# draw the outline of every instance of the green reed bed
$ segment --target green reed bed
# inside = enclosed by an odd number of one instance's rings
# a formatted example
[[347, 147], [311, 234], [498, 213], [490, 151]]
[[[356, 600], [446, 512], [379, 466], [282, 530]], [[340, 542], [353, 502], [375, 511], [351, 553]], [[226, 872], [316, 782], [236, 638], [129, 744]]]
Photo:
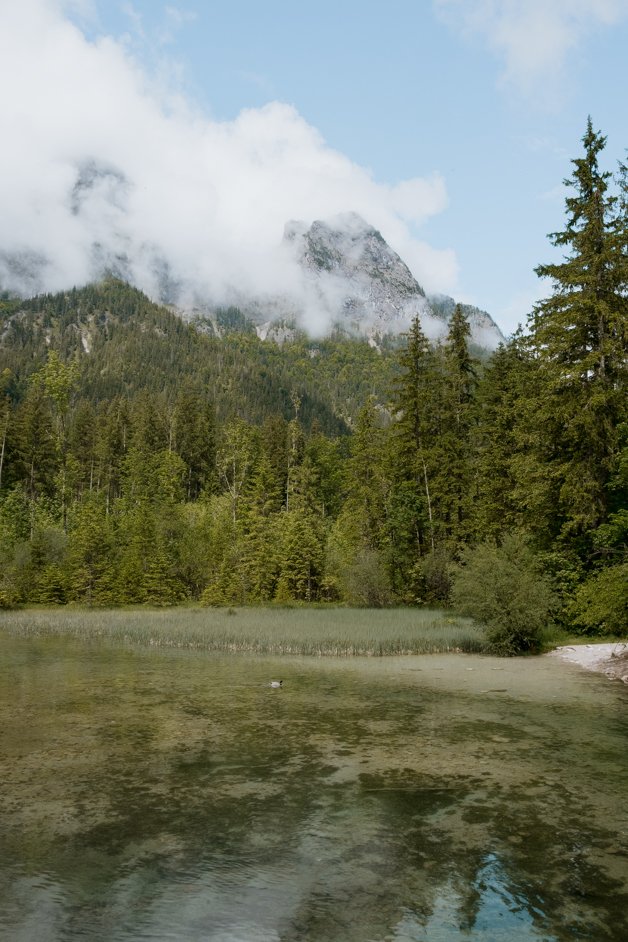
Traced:
[[377, 656], [453, 652], [480, 652], [486, 649], [482, 630], [469, 619], [453, 616], [443, 611], [408, 609], [271, 608], [210, 609], [182, 608], [161, 610], [89, 610], [67, 609], [27, 610], [0, 613], [0, 629], [22, 636], [65, 636], [88, 641], [99, 639], [111, 642], [198, 649], [212, 651], [282, 655], [344, 656]]

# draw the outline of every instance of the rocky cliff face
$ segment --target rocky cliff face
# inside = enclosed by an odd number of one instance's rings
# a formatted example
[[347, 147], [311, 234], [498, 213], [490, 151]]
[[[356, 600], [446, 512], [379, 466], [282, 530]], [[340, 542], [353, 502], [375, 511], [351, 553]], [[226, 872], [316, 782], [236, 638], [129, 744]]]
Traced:
[[[482, 348], [493, 351], [505, 339], [500, 329], [488, 313], [472, 305], [461, 304], [463, 311], [470, 325], [472, 341]], [[456, 302], [453, 298], [443, 295], [429, 296], [430, 307], [434, 313], [448, 322], [456, 306]]]
[[[432, 341], [443, 338], [456, 301], [446, 297], [428, 297], [403, 260], [395, 253], [376, 229], [356, 213], [346, 213], [329, 220], [316, 220], [310, 225], [295, 220], [286, 224], [282, 248], [277, 257], [277, 294], [257, 297], [249, 286], [248, 292], [235, 286], [223, 292], [223, 303], [239, 308], [263, 338], [285, 339], [299, 329], [316, 336], [328, 334], [333, 330], [365, 336], [376, 346], [382, 336], [397, 335], [407, 330], [415, 316], [419, 315], [424, 332]], [[145, 290], [153, 300], [166, 304], [187, 319], [204, 318], [219, 334], [222, 328], [214, 316], [216, 301], [207, 287], [200, 289], [173, 274], [168, 263], [155, 246], [145, 245], [133, 251], [123, 225], [130, 184], [121, 173], [91, 160], [80, 168], [70, 196], [71, 213], [77, 217], [103, 207], [117, 224], [108, 237], [90, 245], [90, 267], [83, 273], [85, 281], [96, 281], [109, 274]], [[55, 282], [48, 258], [26, 249], [9, 255], [0, 253], [0, 292], [6, 287], [26, 297], [50, 289], [49, 279]], [[504, 338], [488, 313], [466, 305], [474, 342], [483, 349], [493, 350]], [[142, 278], [149, 279], [150, 290], [143, 285]]]
[[[355, 213], [347, 213], [328, 221], [317, 220], [308, 227], [305, 223], [293, 221], [285, 226], [284, 242], [302, 269], [307, 291], [313, 302], [326, 309], [333, 325], [374, 338], [387, 334], [397, 334], [407, 329], [414, 317], [418, 314], [424, 331], [429, 338], [434, 340], [444, 337], [456, 301], [447, 297], [427, 298], [424, 291], [401, 258], [390, 247], [378, 231]], [[465, 306], [465, 312], [469, 318], [474, 342], [486, 349], [494, 349], [504, 338], [489, 314], [471, 306]]]
[[[369, 334], [398, 333], [406, 329], [416, 313], [424, 320], [431, 321], [433, 317], [423, 290], [400, 257], [390, 248], [380, 233], [355, 213], [347, 213], [328, 221], [316, 221], [309, 227], [299, 221], [286, 224], [284, 241], [301, 267], [309, 293], [319, 296], [319, 302], [330, 312], [333, 324], [347, 329]], [[438, 325], [426, 325], [441, 331], [443, 326], [441, 321]]]

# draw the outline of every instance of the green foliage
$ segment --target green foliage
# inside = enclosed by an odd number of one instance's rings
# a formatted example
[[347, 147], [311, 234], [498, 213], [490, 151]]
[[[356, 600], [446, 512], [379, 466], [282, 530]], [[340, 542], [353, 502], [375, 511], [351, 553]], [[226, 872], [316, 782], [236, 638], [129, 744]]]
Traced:
[[628, 625], [628, 562], [604, 569], [588, 578], [577, 590], [569, 611], [573, 625], [583, 633], [616, 636], [624, 636]]
[[105, 502], [100, 495], [92, 494], [75, 508], [70, 516], [68, 536], [69, 546], [65, 564], [67, 576], [67, 593], [70, 600], [83, 603], [92, 606], [112, 604], [116, 601], [115, 586], [115, 568], [116, 558], [115, 535], [112, 517], [106, 514]]
[[593, 130], [590, 118], [583, 140], [585, 155], [573, 161], [574, 174], [566, 183], [575, 193], [566, 199], [567, 219], [565, 229], [550, 236], [554, 244], [568, 250], [563, 262], [537, 267], [538, 275], [552, 279], [553, 294], [536, 306], [531, 323], [532, 337], [539, 366], [536, 388], [530, 402], [529, 420], [535, 439], [535, 450], [544, 467], [544, 479], [549, 490], [544, 520], [563, 542], [579, 541], [582, 554], [590, 549], [590, 534], [604, 521], [609, 510], [609, 486], [619, 446], [618, 432], [626, 410], [625, 388], [628, 335], [628, 227], [625, 212], [609, 189], [611, 173], [600, 171], [598, 160], [607, 140]]
[[392, 604], [393, 597], [387, 573], [379, 553], [373, 549], [362, 548], [342, 573], [343, 596], [349, 605], [367, 608], [382, 608]]
[[283, 602], [293, 600], [309, 602], [318, 600], [322, 577], [323, 559], [324, 555], [322, 541], [315, 518], [299, 510], [285, 512], [282, 516], [280, 532], [279, 557], [279, 576], [275, 596], [275, 600]]
[[414, 601], [419, 604], [426, 605], [445, 605], [449, 603], [452, 583], [452, 561], [445, 548], [441, 547], [420, 558], [415, 565], [413, 573], [413, 581]]
[[[395, 368], [393, 355], [374, 351], [365, 339], [339, 338], [315, 341], [299, 336], [282, 344], [260, 340], [251, 324], [238, 309], [218, 313], [218, 321], [226, 317], [231, 326], [220, 336], [187, 322], [128, 285], [112, 280], [59, 294], [12, 302], [6, 310], [1, 309], [0, 376], [6, 367], [12, 371], [11, 395], [22, 400], [31, 375], [47, 363], [51, 352], [57, 357], [56, 364], [76, 374], [82, 396], [94, 405], [120, 398], [132, 398], [141, 388], [174, 402], [182, 391], [189, 390], [212, 404], [212, 411], [221, 423], [239, 417], [254, 425], [278, 414], [288, 421], [293, 415], [292, 397], [296, 394], [301, 400], [299, 419], [308, 431], [316, 422], [326, 434], [344, 435], [367, 395], [373, 391], [383, 400]], [[51, 391], [64, 397], [63, 385], [50, 369]]]
[[622, 590], [628, 542], [628, 425], [625, 390], [627, 304], [626, 168], [621, 168], [617, 193], [597, 163], [605, 142], [588, 124], [583, 157], [575, 161], [565, 229], [551, 238], [568, 253], [561, 263], [538, 268], [552, 283], [552, 294], [535, 308], [528, 336], [520, 333], [481, 364], [470, 353], [468, 309], [455, 307], [444, 342], [430, 346], [416, 317], [406, 337], [371, 348], [367, 342], [339, 335], [314, 341], [296, 332], [284, 344], [261, 340], [243, 312], [232, 307], [191, 325], [118, 280], [24, 301], [0, 302], [0, 604], [49, 603], [166, 605], [201, 600], [206, 605], [342, 603], [364, 606], [448, 604], [455, 564], [459, 563], [452, 596], [486, 621], [496, 650], [535, 650], [549, 609], [548, 579], [556, 595], [551, 607], [560, 626], [588, 632], [618, 632], [624, 617]]
[[[536, 465], [531, 466], [530, 439], [523, 426], [530, 396], [534, 389], [535, 362], [521, 334], [516, 334], [508, 344], [500, 345], [479, 377], [475, 407], [475, 423], [471, 433], [474, 449], [474, 477], [477, 490], [473, 508], [473, 530], [485, 537], [499, 538], [504, 532], [522, 525], [524, 512], [533, 502], [535, 490], [533, 478]], [[528, 518], [526, 523], [530, 529], [535, 520]]]
[[486, 637], [492, 648], [497, 654], [510, 655], [536, 651], [540, 648], [544, 631], [550, 623], [554, 600], [549, 581], [541, 572], [539, 562], [528, 542], [521, 534], [514, 532], [505, 535], [500, 545], [488, 541], [463, 551], [460, 567], [454, 578], [451, 593], [455, 610], [476, 619], [486, 625]]

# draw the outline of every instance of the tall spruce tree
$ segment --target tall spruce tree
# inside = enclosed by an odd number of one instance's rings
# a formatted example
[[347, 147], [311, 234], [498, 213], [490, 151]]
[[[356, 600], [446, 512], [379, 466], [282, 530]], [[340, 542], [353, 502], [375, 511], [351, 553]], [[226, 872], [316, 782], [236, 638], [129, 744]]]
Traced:
[[527, 505], [530, 462], [526, 440], [522, 438], [521, 416], [527, 408], [527, 389], [533, 387], [536, 364], [522, 335], [518, 333], [506, 344], [498, 347], [480, 378], [477, 393], [477, 425], [473, 431], [475, 470], [477, 478], [478, 498], [474, 505], [474, 534], [481, 539], [500, 539], [504, 533], [521, 525], [523, 514], [522, 504]]
[[10, 369], [4, 369], [0, 375], [0, 490], [2, 487], [2, 483], [8, 433], [9, 428], [12, 416], [12, 411], [11, 402], [8, 391], [12, 376]]
[[434, 392], [437, 381], [434, 355], [430, 348], [417, 316], [413, 321], [407, 337], [407, 346], [400, 352], [399, 361], [401, 371], [397, 386], [394, 404], [397, 411], [398, 418], [395, 428], [396, 447], [395, 456], [400, 477], [412, 486], [415, 497], [420, 497], [420, 505], [412, 528], [415, 534], [415, 552], [419, 555], [434, 550], [436, 524], [433, 511], [433, 463], [431, 459], [431, 451], [437, 429], [435, 425], [439, 410], [438, 401], [440, 396]]
[[590, 546], [590, 533], [606, 519], [609, 505], [609, 483], [618, 455], [618, 429], [625, 412], [625, 379], [628, 324], [628, 279], [627, 264], [628, 232], [625, 201], [609, 192], [611, 174], [600, 169], [598, 159], [607, 139], [594, 131], [590, 118], [583, 138], [584, 155], [572, 161], [575, 172], [564, 183], [574, 191], [566, 200], [567, 222], [564, 230], [550, 235], [552, 243], [567, 250], [562, 261], [537, 267], [537, 275], [552, 279], [553, 289], [551, 296], [536, 306], [531, 321], [532, 337], [539, 363], [540, 386], [533, 407], [548, 485], [554, 489], [554, 518], [547, 527], [566, 542], [578, 542], [581, 554], [586, 555]]
[[469, 537], [475, 493], [473, 482], [472, 451], [471, 433], [474, 419], [473, 412], [474, 399], [477, 381], [475, 365], [469, 350], [470, 326], [461, 305], [457, 304], [451, 319], [444, 349], [445, 382], [443, 408], [443, 417], [440, 441], [443, 454], [441, 481], [441, 514], [452, 549], [462, 544]]

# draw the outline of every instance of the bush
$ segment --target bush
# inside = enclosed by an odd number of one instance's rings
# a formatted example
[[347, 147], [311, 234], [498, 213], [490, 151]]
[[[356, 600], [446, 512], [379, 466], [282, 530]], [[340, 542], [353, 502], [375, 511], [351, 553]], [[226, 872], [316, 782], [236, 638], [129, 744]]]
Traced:
[[584, 633], [590, 634], [625, 635], [628, 625], [628, 606], [627, 597], [628, 575], [628, 564], [620, 564], [601, 571], [591, 577], [578, 588], [573, 602], [568, 611], [576, 628]]
[[524, 536], [516, 532], [505, 535], [500, 545], [490, 542], [465, 550], [462, 555], [461, 565], [455, 574], [451, 594], [454, 607], [459, 613], [470, 616], [486, 625], [486, 636], [492, 651], [503, 656], [536, 651], [540, 648], [544, 629], [550, 624], [554, 599], [549, 580], [541, 573], [539, 563]]
[[15, 607], [15, 600], [13, 594], [9, 591], [3, 588], [0, 588], [0, 610], [9, 610]]
[[381, 608], [391, 604], [392, 598], [389, 581], [379, 555], [376, 551], [364, 548], [357, 555], [350, 566], [346, 567], [343, 573], [344, 593], [346, 599], [352, 606], [372, 608]]
[[414, 596], [413, 602], [420, 604], [445, 606], [449, 604], [451, 591], [453, 566], [450, 556], [445, 552], [437, 550], [421, 558], [412, 569]]

